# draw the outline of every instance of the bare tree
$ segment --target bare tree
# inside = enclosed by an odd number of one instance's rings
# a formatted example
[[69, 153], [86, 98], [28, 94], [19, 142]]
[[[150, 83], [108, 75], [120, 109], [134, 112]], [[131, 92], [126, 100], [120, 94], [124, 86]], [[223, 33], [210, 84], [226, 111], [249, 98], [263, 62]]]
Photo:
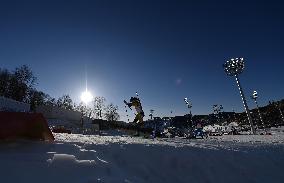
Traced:
[[90, 118], [94, 117], [94, 112], [91, 108], [86, 106], [83, 102], [80, 102], [78, 106], [74, 106], [76, 107], [74, 109], [79, 112], [83, 114], [82, 115]]
[[105, 115], [106, 120], [110, 121], [114, 121], [119, 120], [120, 117], [118, 113], [118, 106], [115, 106], [115, 105], [111, 103], [112, 104], [110, 104], [105, 108], [105, 112], [104, 117]]
[[95, 97], [93, 104], [95, 116], [98, 118], [102, 118], [102, 111], [105, 107], [105, 103], [106, 99], [104, 97], [98, 96], [99, 97]]

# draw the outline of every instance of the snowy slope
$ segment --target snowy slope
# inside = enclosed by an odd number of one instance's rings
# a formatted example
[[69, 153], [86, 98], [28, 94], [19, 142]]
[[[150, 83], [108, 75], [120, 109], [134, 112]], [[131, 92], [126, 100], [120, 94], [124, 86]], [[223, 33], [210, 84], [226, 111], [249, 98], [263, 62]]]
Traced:
[[53, 182], [83, 183], [106, 182], [125, 182], [142, 183], [150, 182], [154, 183], [187, 182], [216, 182], [220, 183], [237, 182], [277, 182], [282, 183], [284, 179], [283, 169], [284, 165], [284, 144], [283, 135], [278, 133], [278, 136], [259, 136], [230, 136], [216, 137], [205, 140], [190, 140], [178, 138], [174, 139], [154, 139], [156, 140], [124, 136], [87, 136], [76, 134], [54, 134], [56, 139], [55, 143], [21, 141], [17, 142], [6, 142], [0, 144], [0, 162], [1, 182], [27, 182], [31, 183], [36, 182], [44, 182], [48, 183]]

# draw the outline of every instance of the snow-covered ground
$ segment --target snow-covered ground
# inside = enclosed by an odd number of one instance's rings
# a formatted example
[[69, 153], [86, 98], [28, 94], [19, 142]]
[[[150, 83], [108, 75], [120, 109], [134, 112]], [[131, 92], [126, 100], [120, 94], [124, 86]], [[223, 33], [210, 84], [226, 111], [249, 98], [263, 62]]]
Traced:
[[132, 137], [118, 133], [115, 136], [110, 134], [105, 136], [72, 134], [54, 134], [56, 139], [55, 143], [41, 142], [20, 141], [14, 142], [1, 142], [0, 145], [0, 177], [1, 183], [17, 183], [21, 182], [34, 183], [66, 182], [71, 183], [97, 183], [101, 182], [108, 183], [124, 182], [143, 183], [175, 183], [182, 182], [187, 183], [191, 182], [210, 183], [229, 183], [252, 182], [259, 183], [263, 182], [268, 183], [284, 182], [284, 136], [283, 129], [273, 129], [273, 135], [247, 135], [231, 136], [211, 137], [208, 139], [191, 139], [193, 140], [179, 138], [167, 139], [146, 139], [139, 137]]

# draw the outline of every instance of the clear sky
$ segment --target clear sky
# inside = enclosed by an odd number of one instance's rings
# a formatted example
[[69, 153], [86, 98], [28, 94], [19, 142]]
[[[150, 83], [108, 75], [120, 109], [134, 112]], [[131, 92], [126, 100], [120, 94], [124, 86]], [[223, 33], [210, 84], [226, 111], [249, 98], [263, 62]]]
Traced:
[[89, 90], [96, 96], [104, 96], [108, 103], [112, 102], [118, 105], [123, 119], [125, 119], [123, 100], [135, 95], [135, 91], [139, 92], [146, 115], [149, 115], [149, 110], [154, 109], [156, 115], [169, 116], [171, 109], [174, 115], [182, 115], [188, 112], [182, 98], [187, 97], [193, 102], [192, 114], [207, 114], [212, 112], [212, 104], [222, 104], [225, 111], [243, 111], [242, 104], [234, 78], [226, 76], [221, 65], [230, 57], [245, 57], [246, 67], [240, 78], [251, 109], [254, 105], [249, 97], [254, 89], [258, 91], [260, 105], [265, 105], [270, 100], [276, 100], [284, 98], [283, 74], [284, 64], [283, 58], [284, 48], [283, 44], [284, 36], [284, 2], [270, 0], [264, 1], [234, 0], [230, 1], [194, 0], [159, 0], [64, 0], [24, 0], [1, 0], [0, 5], [0, 68], [12, 69], [25, 63], [30, 66], [39, 81], [37, 88], [56, 98], [66, 93], [71, 95], [74, 101], [79, 102], [81, 93], [85, 88], [85, 70], [87, 70]]

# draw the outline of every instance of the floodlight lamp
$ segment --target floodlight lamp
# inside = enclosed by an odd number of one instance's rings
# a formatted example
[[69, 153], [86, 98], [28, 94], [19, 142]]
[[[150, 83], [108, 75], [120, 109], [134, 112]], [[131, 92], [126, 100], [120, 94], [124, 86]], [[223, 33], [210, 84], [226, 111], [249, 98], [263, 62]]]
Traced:
[[254, 91], [252, 95], [253, 100], [254, 99], [257, 99], [258, 97], [257, 91]]
[[226, 61], [224, 65], [223, 63], [224, 70], [227, 74], [227, 75], [231, 76], [235, 76], [234, 75], [242, 73], [242, 72], [244, 68], [244, 61], [241, 59], [237, 58], [235, 59], [231, 59], [230, 61]]

